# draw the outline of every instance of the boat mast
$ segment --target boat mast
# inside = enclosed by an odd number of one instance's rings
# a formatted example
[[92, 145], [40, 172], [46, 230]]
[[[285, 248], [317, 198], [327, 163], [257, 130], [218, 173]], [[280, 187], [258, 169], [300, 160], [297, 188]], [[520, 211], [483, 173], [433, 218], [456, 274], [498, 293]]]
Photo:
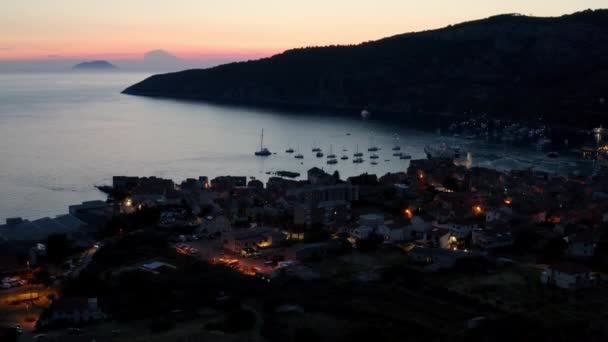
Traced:
[[261, 135], [260, 150], [260, 152], [263, 148], [263, 135], [264, 129], [262, 129]]

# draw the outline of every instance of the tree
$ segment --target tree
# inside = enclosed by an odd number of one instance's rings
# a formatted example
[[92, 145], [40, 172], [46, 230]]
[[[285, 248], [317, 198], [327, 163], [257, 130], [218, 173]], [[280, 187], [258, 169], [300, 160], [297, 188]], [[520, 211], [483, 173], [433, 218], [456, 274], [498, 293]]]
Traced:
[[50, 234], [47, 239], [47, 255], [50, 260], [56, 262], [60, 261], [64, 258], [68, 256], [70, 252], [70, 245], [67, 236], [64, 234]]

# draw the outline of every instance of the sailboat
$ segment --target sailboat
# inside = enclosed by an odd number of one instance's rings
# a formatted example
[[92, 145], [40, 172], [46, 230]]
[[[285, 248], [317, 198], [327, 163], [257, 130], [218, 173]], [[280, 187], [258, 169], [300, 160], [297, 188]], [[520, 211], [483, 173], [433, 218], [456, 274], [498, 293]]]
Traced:
[[336, 156], [333, 152], [333, 145], [330, 145], [330, 152], [327, 156], [328, 159], [335, 159], [336, 157]]
[[363, 153], [359, 152], [358, 144], [357, 143], [356, 149], [356, 153], [353, 154], [354, 157], [362, 157], [363, 155]]
[[317, 145], [316, 147], [314, 143], [313, 145], [312, 152], [321, 152], [321, 147], [320, 149]]
[[395, 134], [395, 138], [396, 142], [395, 146], [391, 149], [394, 151], [400, 151], [401, 149], [401, 148], [398, 143], [399, 138], [397, 134]]
[[269, 156], [272, 154], [267, 148], [263, 147], [263, 143], [264, 131], [262, 128], [261, 137], [260, 146], [260, 150], [259, 150], [253, 153], [257, 156]]
[[376, 152], [380, 150], [379, 149], [376, 145], [375, 147], [373, 136], [370, 139], [370, 148], [369, 146], [368, 151], [372, 152]]

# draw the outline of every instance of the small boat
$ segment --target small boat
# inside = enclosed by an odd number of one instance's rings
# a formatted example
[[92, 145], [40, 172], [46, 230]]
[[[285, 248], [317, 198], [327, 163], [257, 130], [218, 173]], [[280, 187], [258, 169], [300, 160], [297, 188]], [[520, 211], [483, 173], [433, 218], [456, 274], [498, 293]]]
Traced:
[[548, 153], [547, 152], [547, 157], [552, 158], [557, 158], [561, 155], [557, 152], [552, 151]]
[[349, 136], [352, 134], [349, 132], [347, 132], [346, 135]]
[[350, 158], [346, 155], [344, 155], [339, 159], [343, 160], [347, 160]]
[[329, 159], [328, 161], [327, 159], [327, 164], [336, 164], [339, 162], [335, 159]]
[[294, 158], [298, 159], [302, 159], [305, 157], [300, 153], [299, 148], [298, 146], [298, 152], [294, 157]]
[[411, 159], [412, 157], [410, 155], [406, 154], [402, 155], [401, 154], [400, 159]]
[[330, 154], [328, 155], [327, 156], [328, 159], [336, 159], [336, 155], [334, 154], [333, 153], [333, 145], [330, 145]]
[[396, 152], [392, 154], [394, 155], [392, 156], [401, 157], [402, 155], [402, 153], [400, 152]]
[[390, 162], [390, 159], [386, 159], [383, 161], [387, 162]]
[[373, 153], [370, 157], [370, 159], [377, 159], [380, 157], [378, 155], [374, 154]]
[[289, 153], [294, 153], [294, 149], [293, 148], [289, 148], [284, 152]]
[[325, 155], [320, 151], [319, 150], [316, 154], [317, 159], [318, 158], [321, 158]]
[[362, 157], [363, 155], [363, 153], [359, 152], [358, 146], [357, 144], [356, 153], [353, 154], [354, 157]]
[[379, 164], [375, 161], [372, 161], [371, 164], [372, 165], [376, 165]]
[[267, 148], [263, 147], [263, 138], [264, 134], [263, 133], [263, 129], [262, 129], [260, 145], [260, 150], [254, 152], [254, 155], [259, 156], [269, 156], [272, 154]]
[[353, 159], [353, 163], [362, 163], [365, 161], [361, 158], [360, 157]]
[[376, 152], [379, 151], [379, 148], [375, 146], [372, 146], [368, 148], [368, 151], [372, 152]]
[[395, 146], [391, 149], [394, 151], [398, 151], [402, 148], [399, 146]]

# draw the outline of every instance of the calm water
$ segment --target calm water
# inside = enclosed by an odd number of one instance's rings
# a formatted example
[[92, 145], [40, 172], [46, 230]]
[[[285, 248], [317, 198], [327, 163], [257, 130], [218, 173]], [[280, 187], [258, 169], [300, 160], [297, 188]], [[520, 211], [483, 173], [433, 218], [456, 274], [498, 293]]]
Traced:
[[[380, 174], [405, 170], [410, 162], [393, 157], [391, 149], [398, 133], [401, 150], [415, 158], [424, 158], [423, 146], [444, 141], [437, 133], [360, 120], [359, 113], [353, 113], [352, 117], [317, 112], [294, 114], [284, 112], [221, 106], [211, 104], [129, 96], [120, 94], [125, 87], [144, 78], [146, 74], [124, 73], [100, 74], [55, 73], [51, 74], [0, 74], [0, 220], [14, 216], [36, 218], [66, 213], [68, 205], [83, 201], [105, 198], [93, 185], [110, 184], [112, 175], [153, 175], [180, 180], [188, 177], [229, 175], [247, 175], [266, 180], [268, 171], [286, 170], [304, 173], [314, 165], [332, 172], [337, 169], [343, 177], [367, 172]], [[533, 165], [537, 168], [554, 171], [566, 171], [576, 166], [572, 160], [550, 160], [535, 148], [524, 149], [467, 141], [454, 141], [473, 153], [473, 164], [503, 169], [522, 168]], [[313, 144], [318, 145], [327, 154], [331, 144], [335, 154], [340, 156], [347, 147], [350, 159], [331, 166], [326, 164], [326, 158], [316, 159], [311, 151]], [[259, 146], [261, 128], [265, 131], [265, 146], [277, 154], [267, 158], [254, 157], [253, 153]], [[377, 166], [371, 165], [367, 150], [371, 143], [382, 148]], [[352, 164], [352, 157], [357, 145], [365, 155], [363, 164]], [[302, 162], [283, 152], [290, 146], [306, 156]]]

